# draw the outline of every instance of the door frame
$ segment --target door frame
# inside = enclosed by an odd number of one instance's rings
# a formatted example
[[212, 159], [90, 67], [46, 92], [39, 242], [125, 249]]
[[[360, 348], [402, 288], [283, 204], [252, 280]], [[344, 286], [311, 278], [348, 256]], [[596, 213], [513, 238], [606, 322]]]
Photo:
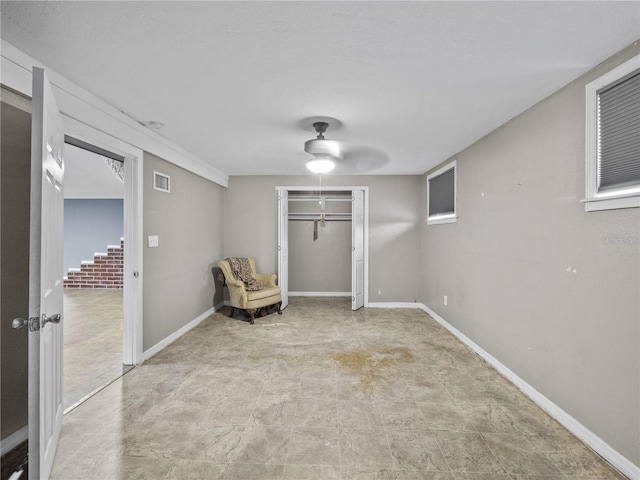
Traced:
[[[360, 190], [364, 192], [364, 237], [363, 241], [364, 245], [364, 308], [369, 306], [369, 186], [355, 186], [351, 185], [339, 186], [326, 186], [322, 185], [322, 192], [340, 191], [351, 190], [352, 194], [354, 190]], [[319, 190], [319, 186], [275, 186], [276, 202], [282, 191], [288, 194], [292, 191], [314, 191]], [[281, 232], [279, 228], [276, 228], [277, 232], [276, 245], [276, 263], [278, 266], [278, 278], [280, 279], [283, 272], [280, 272], [280, 263], [278, 260], [278, 246], [281, 245]], [[280, 218], [280, 210], [276, 208], [276, 219], [278, 224], [289, 219]], [[285, 275], [288, 286], [288, 270]], [[352, 246], [353, 244], [353, 231], [352, 233]]]
[[123, 233], [125, 248], [123, 294], [123, 365], [137, 365], [143, 362], [143, 345], [142, 341], [143, 331], [143, 267], [142, 256], [143, 234], [142, 226], [143, 210], [143, 154], [142, 150], [63, 114], [65, 134], [69, 136], [124, 157], [124, 229]]

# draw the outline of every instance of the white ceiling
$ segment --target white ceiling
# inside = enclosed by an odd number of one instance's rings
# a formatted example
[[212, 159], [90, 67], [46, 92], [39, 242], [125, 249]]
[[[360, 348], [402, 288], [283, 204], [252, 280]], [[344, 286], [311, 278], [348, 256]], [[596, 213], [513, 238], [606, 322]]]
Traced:
[[71, 199], [85, 199], [89, 198], [104, 199], [124, 199], [124, 183], [113, 174], [104, 157], [69, 144], [65, 144], [64, 154], [65, 164], [64, 197]]
[[342, 143], [347, 155], [337, 173], [396, 174], [422, 173], [456, 153], [628, 45], [640, 38], [640, 2], [251, 2], [5, 2], [1, 2], [2, 38], [139, 121], [156, 120], [165, 125], [158, 133], [230, 175], [263, 174], [306, 174], [303, 143], [315, 135], [299, 126], [304, 118], [317, 115], [337, 117], [343, 128], [325, 135]]

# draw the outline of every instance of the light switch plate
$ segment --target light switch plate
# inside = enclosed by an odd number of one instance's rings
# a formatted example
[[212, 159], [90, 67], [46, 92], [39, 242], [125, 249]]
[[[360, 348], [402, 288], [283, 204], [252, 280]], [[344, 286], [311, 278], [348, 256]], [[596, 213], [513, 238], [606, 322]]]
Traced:
[[148, 237], [148, 246], [149, 248], [154, 247], [158, 247], [159, 245], [159, 237], [156, 235], [151, 235], [149, 236]]

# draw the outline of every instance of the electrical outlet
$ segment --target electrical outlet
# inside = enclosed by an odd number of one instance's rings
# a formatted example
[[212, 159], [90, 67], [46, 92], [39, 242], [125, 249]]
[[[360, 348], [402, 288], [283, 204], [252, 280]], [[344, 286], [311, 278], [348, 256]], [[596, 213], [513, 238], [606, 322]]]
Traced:
[[448, 304], [448, 298], [445, 294], [444, 296], [444, 306], [447, 306]]
[[149, 248], [154, 247], [158, 247], [159, 245], [159, 238], [156, 234], [155, 236], [150, 235], [149, 237], [148, 235], [148, 246]]

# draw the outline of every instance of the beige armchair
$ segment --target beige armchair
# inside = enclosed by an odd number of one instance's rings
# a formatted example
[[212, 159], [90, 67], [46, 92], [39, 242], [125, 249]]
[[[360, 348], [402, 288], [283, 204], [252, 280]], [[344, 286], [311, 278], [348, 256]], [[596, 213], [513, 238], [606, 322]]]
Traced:
[[230, 316], [233, 317], [236, 308], [246, 310], [249, 314], [251, 319], [249, 324], [254, 324], [255, 314], [260, 311], [263, 315], [266, 314], [264, 307], [276, 305], [278, 314], [282, 314], [281, 307], [282, 302], [281, 289], [276, 284], [277, 275], [273, 274], [256, 274], [255, 263], [254, 258], [248, 258], [254, 278], [264, 285], [263, 289], [255, 291], [250, 291], [246, 290], [245, 285], [241, 280], [236, 279], [232, 271], [230, 264], [225, 260], [218, 262], [218, 266], [221, 270], [225, 278], [229, 291], [231, 310]]

